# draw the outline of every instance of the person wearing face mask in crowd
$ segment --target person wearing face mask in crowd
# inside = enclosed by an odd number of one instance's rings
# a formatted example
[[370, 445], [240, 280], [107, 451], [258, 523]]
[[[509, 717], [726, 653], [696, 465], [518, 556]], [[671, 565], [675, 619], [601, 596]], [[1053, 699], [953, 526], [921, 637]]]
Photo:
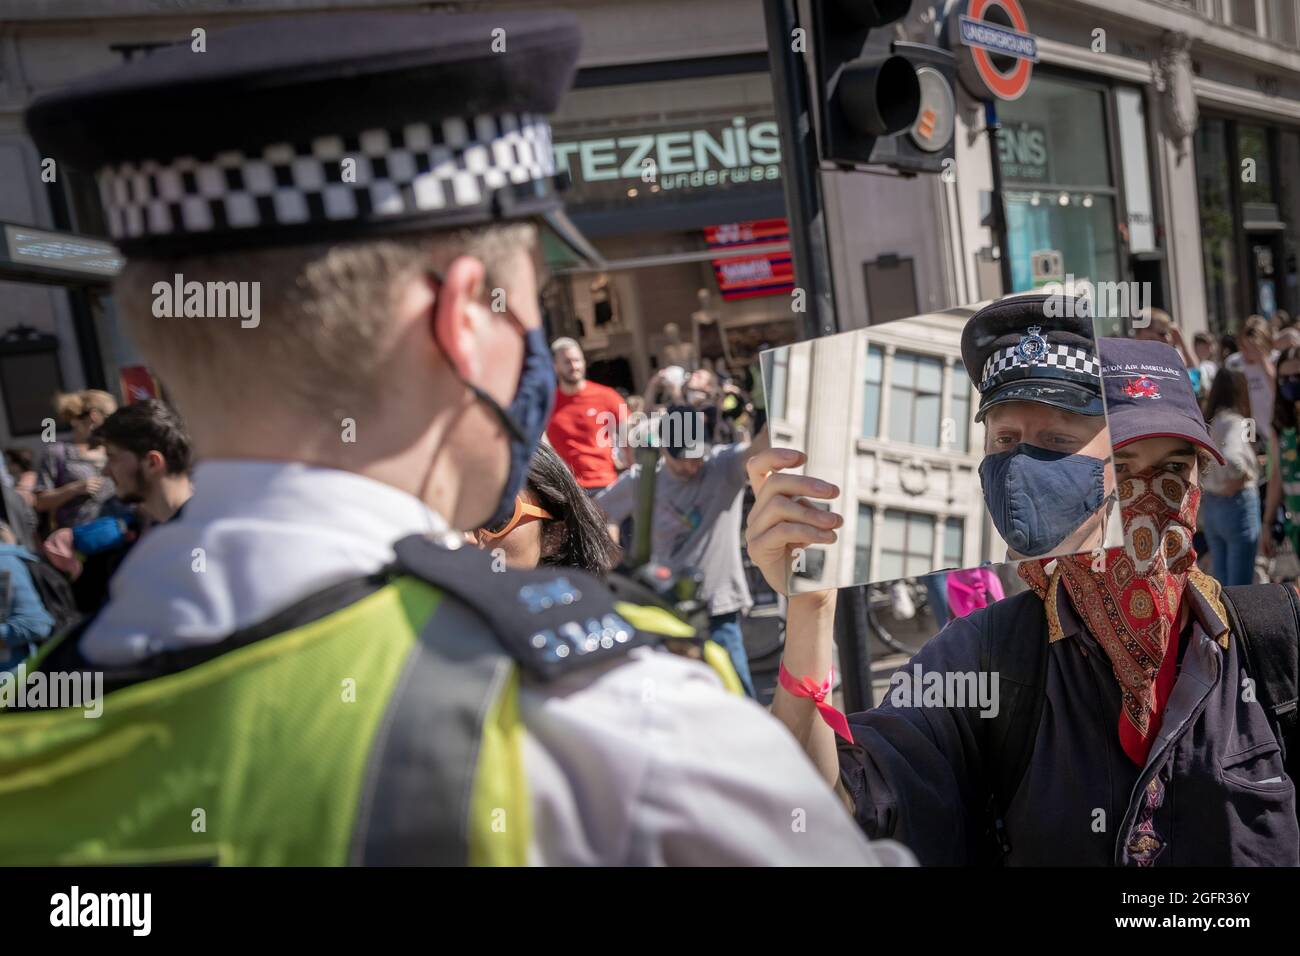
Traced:
[[[1295, 606], [1280, 587], [1236, 589], [1231, 597], [1196, 567], [1192, 538], [1204, 465], [1223, 462], [1208, 433], [1180, 355], [1164, 343], [1102, 338], [1099, 349], [1114, 455], [1124, 544], [1101, 552], [1022, 561], [1017, 570], [1030, 589], [952, 622], [896, 673], [877, 708], [845, 717], [810, 698], [805, 687], [825, 680], [831, 666], [834, 590], [790, 598], [781, 687], [772, 705], [869, 836], [898, 838], [925, 864], [1091, 865], [1298, 865], [1300, 858], [1295, 787], [1284, 765], [1282, 712], [1254, 681], [1263, 674], [1248, 664], [1283, 637], [1257, 624], [1260, 611], [1290, 616], [1289, 641], [1295, 642]], [[786, 473], [805, 459], [797, 451], [773, 448], [750, 465], [757, 496], [746, 533], [750, 556], [774, 588], [783, 588], [790, 549], [831, 537], [839, 520], [796, 499], [836, 497], [814, 478]]]
[[[98, 172], [114, 237], [128, 261], [114, 287], [132, 336], [186, 418], [199, 462], [183, 514], [145, 534], [117, 574], [109, 606], [35, 662], [44, 670], [103, 672], [103, 714], [0, 711], [0, 739], [24, 741], [5, 756], [5, 816], [23, 825], [0, 827], [0, 860], [20, 864], [171, 860], [197, 806], [208, 810], [201, 846], [223, 864], [867, 864], [910, 859], [897, 849], [869, 845], [778, 721], [753, 703], [725, 691], [709, 667], [662, 650], [683, 628], [634, 627], [603, 582], [573, 568], [495, 569], [493, 556], [466, 544], [463, 532], [511, 521], [556, 388], [538, 298], [539, 229], [564, 229], [546, 120], [576, 72], [578, 23], [570, 13], [493, 11], [489, 14], [348, 14], [257, 22], [213, 35], [198, 78], [188, 48], [168, 47], [35, 101], [26, 121], [44, 156]], [[161, 202], [142, 217], [117, 177], [141, 160], [167, 193], [187, 188], [190, 157], [252, 158], [242, 180], [250, 190], [265, 182], [267, 161], [313, 143], [292, 168], [331, 169], [349, 141], [390, 160], [359, 185], [327, 181], [325, 197], [297, 178], [264, 204], [205, 193], [204, 203], [230, 202], [230, 215], [173, 217]], [[175, 276], [260, 284], [260, 322], [154, 319], [154, 286]], [[240, 101], [241, 124], [217, 127], [201, 118]], [[792, 806], [806, 814], [807, 828], [790, 826]], [[502, 30], [511, 37], [508, 51], [489, 42]], [[364, 104], [344, 94], [364, 84]], [[105, 134], [127, 122], [132, 135]]]

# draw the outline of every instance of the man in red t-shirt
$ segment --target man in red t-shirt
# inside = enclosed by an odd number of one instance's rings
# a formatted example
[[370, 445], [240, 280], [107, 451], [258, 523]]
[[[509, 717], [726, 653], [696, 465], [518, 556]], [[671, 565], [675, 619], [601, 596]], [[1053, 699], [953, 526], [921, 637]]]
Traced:
[[576, 340], [565, 337], [551, 343], [557, 382], [555, 407], [547, 428], [547, 436], [551, 444], [573, 473], [579, 485], [593, 494], [616, 481], [618, 471], [616, 447], [621, 425], [626, 421], [627, 409], [624, 400], [614, 389], [587, 380], [584, 354]]

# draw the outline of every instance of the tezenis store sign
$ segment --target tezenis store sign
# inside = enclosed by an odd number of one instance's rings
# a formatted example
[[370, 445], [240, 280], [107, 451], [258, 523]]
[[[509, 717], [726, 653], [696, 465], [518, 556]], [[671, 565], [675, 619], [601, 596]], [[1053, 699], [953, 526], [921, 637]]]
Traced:
[[566, 203], [608, 199], [637, 200], [680, 191], [703, 189], [727, 189], [771, 182], [780, 178], [780, 143], [776, 120], [737, 116], [678, 128], [634, 129], [612, 131], [605, 135], [568, 138], [560, 127], [555, 130], [554, 155], [557, 172], [567, 172], [573, 185], [566, 195]]

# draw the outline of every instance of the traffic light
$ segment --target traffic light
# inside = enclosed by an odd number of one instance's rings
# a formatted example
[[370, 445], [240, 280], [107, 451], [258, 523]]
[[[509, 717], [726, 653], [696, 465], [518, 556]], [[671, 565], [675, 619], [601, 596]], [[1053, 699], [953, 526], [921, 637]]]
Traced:
[[955, 111], [954, 84], [956, 71], [952, 54], [933, 46], [894, 40], [892, 25], [908, 16], [912, 0], [812, 0], [813, 24], [812, 48], [816, 65], [821, 159], [847, 167], [864, 164], [884, 164], [909, 172], [940, 172], [944, 159], [951, 157]]

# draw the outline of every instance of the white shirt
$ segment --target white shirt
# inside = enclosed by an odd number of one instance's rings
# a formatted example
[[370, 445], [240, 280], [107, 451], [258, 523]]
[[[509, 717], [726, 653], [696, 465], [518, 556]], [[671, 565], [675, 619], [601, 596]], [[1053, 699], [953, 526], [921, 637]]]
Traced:
[[1236, 483], [1244, 481], [1245, 486], [1256, 485], [1259, 475], [1259, 463], [1254, 447], [1246, 438], [1248, 433], [1245, 419], [1233, 409], [1225, 408], [1216, 413], [1210, 425], [1211, 438], [1226, 461], [1224, 465], [1213, 464], [1201, 474], [1201, 487], [1210, 494], [1225, 495]]
[[[1229, 369], [1242, 372], [1247, 377], [1251, 413], [1256, 422], [1256, 433], [1261, 440], [1266, 439], [1273, 433], [1271, 425], [1275, 398], [1275, 386], [1271, 383], [1267, 373], [1261, 364], [1247, 362], [1239, 351], [1229, 356], [1224, 365]], [[1276, 359], [1271, 360], [1276, 368]]]
[[[522, 684], [519, 709], [527, 731], [522, 744], [532, 806], [531, 861], [538, 864], [908, 864], [912, 856], [894, 842], [869, 843], [782, 724], [753, 702], [725, 692], [707, 666], [667, 653], [638, 647], [623, 661], [594, 666], [545, 685]], [[375, 572], [393, 559], [392, 543], [408, 534], [445, 531], [447, 523], [411, 495], [356, 474], [289, 463], [210, 460], [195, 471], [196, 492], [179, 519], [150, 531], [132, 551], [111, 583], [112, 599], [81, 641], [82, 654], [102, 665], [132, 661], [160, 650], [214, 643], [239, 628], [254, 624], [331, 584]], [[192, 570], [200, 548], [205, 571]]]

